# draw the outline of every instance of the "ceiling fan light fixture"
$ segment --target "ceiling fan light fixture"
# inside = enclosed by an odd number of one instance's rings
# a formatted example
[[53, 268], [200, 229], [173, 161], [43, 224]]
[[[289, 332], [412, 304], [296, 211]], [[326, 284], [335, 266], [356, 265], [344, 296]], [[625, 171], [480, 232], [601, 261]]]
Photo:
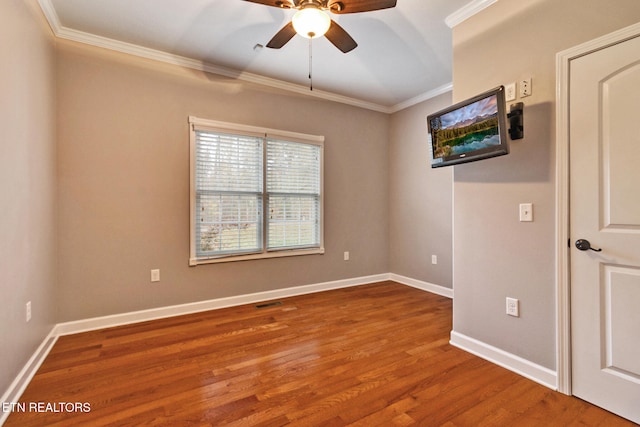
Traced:
[[331, 20], [327, 13], [316, 7], [306, 7], [296, 12], [292, 19], [293, 26], [296, 32], [300, 35], [307, 38], [314, 38], [323, 36], [328, 30], [331, 24]]

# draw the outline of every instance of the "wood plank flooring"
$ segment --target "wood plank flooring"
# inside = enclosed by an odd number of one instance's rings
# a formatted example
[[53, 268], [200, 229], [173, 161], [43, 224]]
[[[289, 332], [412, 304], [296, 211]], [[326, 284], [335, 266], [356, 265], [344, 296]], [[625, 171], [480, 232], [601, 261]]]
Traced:
[[280, 300], [281, 304], [258, 309], [253, 304], [61, 337], [22, 396], [25, 411], [13, 411], [5, 426], [200, 426], [572, 426], [622, 426], [635, 425], [581, 400], [555, 392], [448, 344], [453, 307], [449, 299], [391, 282], [386, 282]]

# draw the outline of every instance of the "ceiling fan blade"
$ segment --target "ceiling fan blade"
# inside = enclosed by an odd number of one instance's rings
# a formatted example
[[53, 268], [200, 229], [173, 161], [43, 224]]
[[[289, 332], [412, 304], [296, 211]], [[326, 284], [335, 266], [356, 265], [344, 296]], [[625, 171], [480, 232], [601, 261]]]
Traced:
[[340, 14], [366, 12], [396, 7], [397, 0], [329, 0], [327, 4], [332, 13]]
[[276, 7], [283, 8], [294, 8], [295, 6], [294, 1], [292, 0], [244, 0], [246, 1], [259, 4]]
[[336, 22], [332, 20], [329, 30], [326, 32], [325, 37], [335, 46], [344, 53], [347, 53], [356, 48], [357, 44], [353, 38], [340, 26]]
[[268, 48], [279, 49], [285, 45], [296, 33], [294, 28], [292, 22], [290, 22], [282, 28], [266, 45]]

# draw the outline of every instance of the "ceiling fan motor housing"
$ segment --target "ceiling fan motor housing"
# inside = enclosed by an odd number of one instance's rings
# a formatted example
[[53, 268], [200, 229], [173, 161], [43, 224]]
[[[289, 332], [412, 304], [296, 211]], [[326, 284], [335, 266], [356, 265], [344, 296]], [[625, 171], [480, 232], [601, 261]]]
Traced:
[[291, 0], [275, 0], [275, 5], [281, 8], [286, 8], [290, 9], [294, 8], [301, 9], [310, 6], [315, 7], [326, 10], [329, 10], [335, 13], [339, 13], [344, 10], [345, 6], [342, 1], [318, 0], [303, 0], [299, 1]]

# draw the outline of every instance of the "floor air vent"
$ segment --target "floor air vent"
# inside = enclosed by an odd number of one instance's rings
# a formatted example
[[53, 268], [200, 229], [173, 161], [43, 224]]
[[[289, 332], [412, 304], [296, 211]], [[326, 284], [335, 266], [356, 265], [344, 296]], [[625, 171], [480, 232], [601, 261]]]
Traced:
[[258, 310], [259, 309], [277, 306], [282, 305], [282, 302], [278, 301], [274, 302], [270, 302], [259, 304], [255, 306]]

